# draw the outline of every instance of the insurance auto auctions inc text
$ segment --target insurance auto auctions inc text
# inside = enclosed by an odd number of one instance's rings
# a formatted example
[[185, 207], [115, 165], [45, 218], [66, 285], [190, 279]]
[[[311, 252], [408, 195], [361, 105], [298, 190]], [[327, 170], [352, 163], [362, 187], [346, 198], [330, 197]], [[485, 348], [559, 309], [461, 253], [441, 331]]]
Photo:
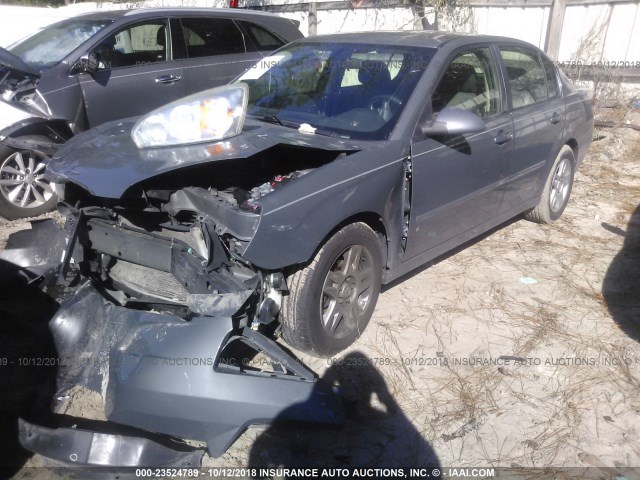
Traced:
[[274, 478], [278, 477], [283, 478], [351, 478], [355, 477], [362, 478], [443, 478], [449, 477], [454, 478], [490, 478], [495, 477], [495, 469], [491, 468], [446, 468], [442, 470], [435, 468], [398, 468], [394, 469], [380, 468], [343, 468], [321, 469], [317, 468], [301, 469], [275, 468], [262, 468], [257, 471], [259, 478]]

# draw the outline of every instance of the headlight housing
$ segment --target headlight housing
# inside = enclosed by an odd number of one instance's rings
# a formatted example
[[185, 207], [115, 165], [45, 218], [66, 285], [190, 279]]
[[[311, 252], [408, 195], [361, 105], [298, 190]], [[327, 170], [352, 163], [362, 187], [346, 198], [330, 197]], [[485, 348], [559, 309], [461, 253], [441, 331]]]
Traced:
[[241, 133], [246, 114], [248, 98], [248, 86], [244, 83], [231, 84], [200, 92], [168, 104], [153, 111], [141, 119], [134, 125], [131, 134], [133, 140], [139, 148], [169, 146], [220, 140], [234, 136]]

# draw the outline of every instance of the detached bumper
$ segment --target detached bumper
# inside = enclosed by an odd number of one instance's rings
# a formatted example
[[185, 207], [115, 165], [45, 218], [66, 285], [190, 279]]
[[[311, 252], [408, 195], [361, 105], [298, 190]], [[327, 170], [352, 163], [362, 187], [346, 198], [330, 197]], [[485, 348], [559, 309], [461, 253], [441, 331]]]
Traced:
[[78, 467], [112, 467], [116, 468], [133, 467], [150, 467], [195, 468], [200, 466], [205, 450], [181, 446], [171, 447], [146, 438], [94, 432], [72, 428], [64, 428], [52, 429], [32, 424], [19, 419], [19, 440], [24, 447], [62, 465], [72, 465]]
[[[50, 323], [60, 362], [58, 381], [60, 393], [75, 385], [82, 385], [102, 393], [105, 400], [105, 413], [109, 421], [175, 437], [206, 442], [209, 455], [216, 457], [221, 455], [249, 425], [270, 423], [275, 420], [309, 421], [337, 425], [343, 422], [343, 415], [339, 401], [332, 389], [317, 380], [312, 372], [289, 355], [274, 342], [255, 332], [234, 328], [232, 317], [198, 317], [188, 322], [176, 316], [139, 311], [117, 306], [107, 301], [87, 282], [62, 306]], [[234, 342], [241, 342], [245, 348], [260, 352], [278, 367], [274, 373], [244, 368], [250, 361], [249, 357], [223, 362], [219, 355]], [[40, 454], [54, 459], [56, 452], [48, 453], [48, 443], [36, 443], [22, 443], [28, 450], [40, 444]], [[44, 431], [34, 430], [39, 436]]]

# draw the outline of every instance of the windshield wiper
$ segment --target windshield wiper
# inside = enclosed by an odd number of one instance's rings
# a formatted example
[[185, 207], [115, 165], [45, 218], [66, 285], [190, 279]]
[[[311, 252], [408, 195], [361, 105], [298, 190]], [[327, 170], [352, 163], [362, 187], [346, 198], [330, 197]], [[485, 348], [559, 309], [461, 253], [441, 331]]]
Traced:
[[[282, 126], [296, 129], [300, 127], [300, 124], [293, 122], [285, 121], [284, 123], [278, 116], [271, 114], [268, 115], [258, 116], [251, 115], [252, 118], [256, 118], [258, 120], [276, 124]], [[338, 137], [335, 133], [329, 130], [320, 129], [316, 128], [314, 134], [325, 136], [334, 137]]]
[[285, 126], [283, 122], [275, 115], [265, 115], [257, 118], [259, 119], [259, 120], [277, 124], [281, 126]]

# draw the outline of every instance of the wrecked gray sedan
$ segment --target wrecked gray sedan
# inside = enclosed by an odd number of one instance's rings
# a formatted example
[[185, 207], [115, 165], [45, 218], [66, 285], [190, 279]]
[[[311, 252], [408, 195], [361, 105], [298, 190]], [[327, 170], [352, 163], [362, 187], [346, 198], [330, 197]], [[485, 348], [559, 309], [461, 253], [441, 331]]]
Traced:
[[[63, 366], [57, 387], [62, 391], [80, 383], [103, 394], [108, 421], [181, 438], [205, 441], [211, 455], [220, 455], [247, 425], [267, 422], [286, 411], [287, 418], [339, 423], [340, 412], [331, 389], [322, 387], [310, 371], [272, 339], [280, 334], [288, 345], [317, 356], [331, 356], [350, 346], [366, 328], [383, 285], [521, 213], [540, 223], [558, 220], [568, 202], [575, 171], [588, 150], [593, 120], [591, 98], [576, 89], [542, 52], [526, 43], [505, 38], [419, 32], [397, 32], [318, 37], [295, 41], [259, 63], [230, 85], [184, 98], [140, 118], [106, 124], [69, 141], [47, 168], [67, 220], [63, 230], [48, 222], [22, 233], [21, 249], [8, 248], [5, 257], [25, 268], [22, 273], [58, 298], [61, 306], [50, 325]], [[78, 431], [50, 430], [24, 423], [24, 445], [44, 455], [67, 461]], [[140, 464], [149, 445], [140, 439], [140, 458], [121, 458], [113, 452], [126, 441], [119, 437], [82, 456], [84, 464]], [[268, 370], [243, 360], [258, 354], [273, 360]], [[68, 448], [51, 448], [53, 435], [63, 435]]]

